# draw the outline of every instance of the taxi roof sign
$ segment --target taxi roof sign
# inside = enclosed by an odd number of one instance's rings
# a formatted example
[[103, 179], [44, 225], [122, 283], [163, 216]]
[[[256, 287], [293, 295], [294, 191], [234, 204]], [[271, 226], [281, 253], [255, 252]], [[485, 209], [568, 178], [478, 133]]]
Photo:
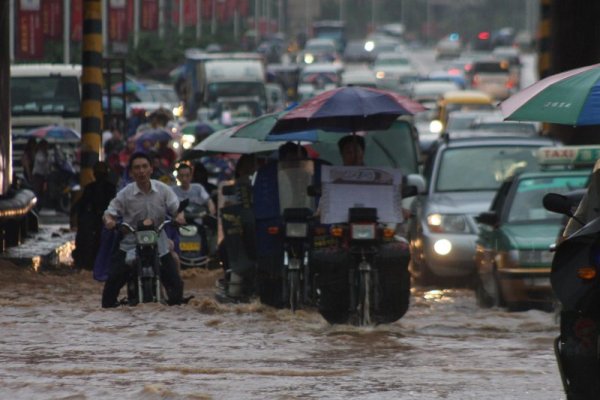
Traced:
[[539, 148], [537, 156], [539, 164], [546, 166], [554, 165], [571, 166], [593, 166], [596, 161], [600, 159], [600, 145], [587, 145], [585, 146], [566, 146], [544, 147]]

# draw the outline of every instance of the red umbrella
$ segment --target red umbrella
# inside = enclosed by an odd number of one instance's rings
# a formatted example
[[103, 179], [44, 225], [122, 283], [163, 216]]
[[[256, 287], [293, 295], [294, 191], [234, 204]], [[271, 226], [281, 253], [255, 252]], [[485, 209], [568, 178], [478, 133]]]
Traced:
[[408, 98], [391, 91], [370, 88], [350, 86], [326, 91], [312, 98], [281, 116], [271, 130], [270, 134], [277, 134], [316, 129], [338, 132], [353, 132], [365, 130], [381, 130], [388, 129], [399, 116], [410, 115], [426, 110], [421, 104]]

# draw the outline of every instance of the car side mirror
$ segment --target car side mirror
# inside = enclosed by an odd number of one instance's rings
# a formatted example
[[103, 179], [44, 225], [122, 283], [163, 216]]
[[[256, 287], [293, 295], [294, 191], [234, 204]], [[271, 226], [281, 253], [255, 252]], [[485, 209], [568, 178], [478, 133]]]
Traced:
[[426, 193], [426, 187], [425, 180], [422, 175], [418, 174], [409, 174], [403, 183], [402, 188], [402, 198], [407, 198]]
[[499, 222], [499, 218], [497, 213], [494, 211], [487, 211], [482, 213], [475, 217], [476, 221], [482, 224], [488, 225], [493, 227], [497, 226]]

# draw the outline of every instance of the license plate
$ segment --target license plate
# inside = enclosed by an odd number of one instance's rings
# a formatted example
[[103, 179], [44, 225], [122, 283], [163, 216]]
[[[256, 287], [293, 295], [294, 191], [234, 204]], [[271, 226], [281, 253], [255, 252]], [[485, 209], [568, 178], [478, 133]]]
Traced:
[[201, 246], [199, 242], [180, 242], [179, 246], [181, 251], [199, 251], [201, 248]]

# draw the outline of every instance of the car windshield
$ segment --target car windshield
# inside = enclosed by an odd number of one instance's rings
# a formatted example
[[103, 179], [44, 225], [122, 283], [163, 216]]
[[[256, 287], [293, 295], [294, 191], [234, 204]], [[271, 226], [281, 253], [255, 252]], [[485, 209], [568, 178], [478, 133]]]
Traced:
[[448, 148], [442, 152], [435, 187], [436, 192], [467, 191], [495, 191], [505, 179], [519, 172], [536, 171], [540, 169], [536, 157], [536, 146], [525, 146], [517, 145], [476, 146], [460, 148]]
[[467, 111], [488, 110], [494, 110], [495, 108], [494, 104], [483, 103], [447, 103], [446, 108], [448, 113], [455, 111]]
[[375, 66], [408, 66], [410, 65], [410, 61], [406, 58], [383, 58], [375, 61]]
[[529, 135], [535, 135], [537, 132], [536, 128], [533, 124], [523, 123], [501, 122], [481, 122], [471, 126], [471, 129], [483, 130], [496, 132], [501, 133], [511, 133]]
[[171, 88], [148, 88], [145, 90], [141, 90], [135, 94], [143, 102], [150, 102], [173, 103], [178, 103], [178, 98], [176, 92]]
[[47, 77], [14, 77], [10, 79], [11, 102], [11, 111], [13, 115], [35, 115], [40, 116], [51, 115], [78, 116], [80, 113], [80, 99], [79, 82], [77, 77], [63, 76], [49, 76]]
[[554, 220], [559, 220], [563, 217], [559, 214], [548, 211], [543, 206], [543, 197], [548, 193], [563, 193], [584, 187], [587, 181], [587, 175], [580, 176], [558, 177], [544, 177], [523, 179], [519, 182], [518, 187], [510, 207], [507, 219], [508, 222], [524, 222]]

